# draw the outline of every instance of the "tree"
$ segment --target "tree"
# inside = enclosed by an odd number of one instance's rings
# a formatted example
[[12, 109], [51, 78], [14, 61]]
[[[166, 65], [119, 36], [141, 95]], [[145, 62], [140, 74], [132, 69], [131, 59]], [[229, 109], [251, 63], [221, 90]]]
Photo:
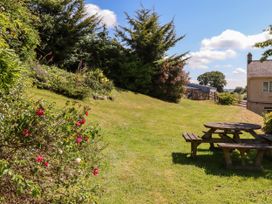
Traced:
[[10, 49], [14, 50], [16, 54], [20, 57], [21, 60], [27, 60], [35, 58], [35, 51], [34, 51], [36, 47], [39, 43], [39, 38], [37, 30], [31, 25], [38, 21], [36, 17], [32, 15], [28, 9], [24, 0], [1, 0], [0, 3], [0, 49]]
[[144, 64], [151, 63], [164, 57], [165, 57], [167, 51], [172, 47], [179, 41], [185, 37], [183, 36], [177, 37], [175, 32], [175, 28], [173, 20], [163, 25], [160, 25], [159, 20], [159, 15], [154, 11], [142, 8], [136, 11], [136, 15], [134, 18], [125, 13], [127, 21], [131, 27], [124, 27], [120, 26], [116, 29], [116, 33], [123, 43], [130, 48], [132, 52], [136, 54]]
[[246, 89], [242, 87], [236, 87], [233, 92], [236, 93], [242, 94], [246, 92]]
[[[272, 56], [272, 47], [271, 49], [272, 43], [272, 39], [269, 39], [263, 42], [256, 43], [255, 46], [259, 48], [263, 48], [270, 47], [265, 51], [264, 51], [262, 55], [261, 60], [262, 61], [266, 60], [268, 57]], [[272, 25], [270, 25], [267, 30], [268, 30], [271, 35], [272, 35]]]
[[208, 85], [216, 88], [218, 92], [223, 92], [223, 89], [224, 87], [227, 83], [225, 79], [225, 75], [222, 73], [218, 71], [210, 71], [212, 72], [207, 72], [199, 76], [198, 76], [197, 80], [199, 81], [199, 84], [204, 85]]
[[[125, 13], [127, 21], [129, 25], [128, 27], [119, 26], [116, 30], [116, 35], [120, 42], [127, 49], [121, 54], [124, 56], [121, 65], [113, 72], [118, 72], [118, 79], [125, 88], [144, 93], [150, 93], [153, 81], [156, 81], [155, 77], [161, 72], [162, 66], [157, 66], [156, 62], [166, 57], [166, 52], [185, 36], [177, 37], [173, 20], [163, 25], [160, 24], [159, 19], [159, 15], [153, 10], [142, 8], [136, 11], [136, 16], [132, 17]], [[185, 61], [184, 57], [186, 53], [179, 55], [172, 59]]]
[[[55, 64], [59, 66], [63, 66], [64, 61], [68, 58], [73, 51], [80, 40], [88, 35], [91, 35], [95, 33], [99, 27], [100, 22], [100, 18], [96, 15], [88, 16], [87, 18], [84, 6], [84, 0], [62, 0], [58, 1], [52, 0], [34, 0], [29, 2], [29, 6], [32, 11], [35, 15], [39, 16], [40, 20], [39, 24], [37, 25], [40, 35], [41, 40], [41, 44], [37, 50], [38, 57], [45, 63], [50, 64]], [[79, 65], [83, 59], [77, 59]], [[74, 71], [78, 68], [77, 67], [70, 68]]]

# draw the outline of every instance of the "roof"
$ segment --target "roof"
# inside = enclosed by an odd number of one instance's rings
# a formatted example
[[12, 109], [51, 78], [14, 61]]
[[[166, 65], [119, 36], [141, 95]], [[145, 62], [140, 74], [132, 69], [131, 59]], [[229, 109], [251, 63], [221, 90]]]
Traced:
[[201, 85], [193, 83], [189, 83], [188, 82], [187, 87], [194, 89], [198, 89], [202, 91], [203, 92], [208, 93], [212, 91], [216, 91], [216, 88], [208, 86]]
[[271, 60], [267, 60], [262, 62], [258, 60], [252, 60], [248, 65], [247, 70], [247, 74], [249, 78], [254, 77], [272, 77], [272, 62]]

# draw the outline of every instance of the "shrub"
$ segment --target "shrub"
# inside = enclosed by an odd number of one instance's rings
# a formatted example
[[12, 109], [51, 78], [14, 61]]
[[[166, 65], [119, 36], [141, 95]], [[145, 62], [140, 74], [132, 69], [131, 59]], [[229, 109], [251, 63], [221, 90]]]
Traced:
[[102, 158], [101, 153], [103, 146], [99, 128], [95, 125], [85, 126], [86, 118], [88, 114], [89, 107], [76, 106], [68, 102], [63, 110], [56, 110], [53, 105], [42, 101], [31, 102], [22, 96], [20, 89], [16, 88], [11, 91], [9, 95], [4, 95], [0, 99], [0, 196], [3, 202], [17, 203], [95, 203], [97, 187], [95, 177], [99, 172], [99, 165]]
[[94, 69], [96, 70], [87, 71], [83, 74], [84, 78], [84, 82], [86, 85], [86, 86], [92, 90], [93, 94], [96, 94], [109, 95], [113, 89], [113, 84], [103, 73], [100, 69]]
[[272, 112], [265, 114], [264, 117], [264, 124], [263, 131], [267, 134], [272, 134]]
[[79, 73], [73, 73], [54, 67], [42, 66], [38, 65], [33, 67], [33, 73], [34, 83], [38, 88], [47, 89], [66, 96], [72, 98], [78, 99], [82, 99], [90, 95], [90, 94], [95, 95], [109, 95], [113, 88], [113, 83], [109, 80], [108, 80], [100, 69], [96, 69], [92, 71], [84, 70]]
[[237, 97], [236, 99], [235, 95], [232, 94], [227, 92], [223, 92], [225, 93], [219, 93], [218, 96], [218, 103], [222, 105], [235, 105], [233, 104], [237, 103]]
[[10, 87], [12, 87], [16, 81], [17, 77], [18, 78], [21, 67], [20, 61], [18, 57], [12, 50], [6, 49], [0, 49], [0, 91], [3, 90], [8, 91]]
[[173, 102], [178, 102], [182, 96], [184, 91], [183, 87], [188, 81], [188, 74], [183, 70], [184, 64], [184, 62], [180, 60], [175, 60], [169, 59], [167, 60], [162, 61], [164, 62], [158, 64], [159, 73], [153, 77], [153, 87], [151, 92], [151, 96], [152, 95], [161, 99]]

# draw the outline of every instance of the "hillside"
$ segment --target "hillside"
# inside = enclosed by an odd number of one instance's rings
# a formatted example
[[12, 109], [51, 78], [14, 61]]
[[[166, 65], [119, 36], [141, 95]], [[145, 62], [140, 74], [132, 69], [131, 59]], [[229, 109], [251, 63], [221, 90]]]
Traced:
[[[87, 123], [100, 122], [108, 146], [105, 152], [107, 163], [104, 167], [99, 178], [105, 191], [102, 197], [101, 203], [229, 203], [272, 203], [271, 188], [272, 183], [271, 178], [271, 162], [264, 161], [265, 172], [242, 172], [225, 170], [223, 156], [220, 152], [213, 153], [207, 150], [208, 145], [201, 145], [198, 158], [194, 160], [187, 158], [187, 154], [190, 150], [190, 146], [181, 137], [182, 131], [190, 131], [200, 134], [205, 130], [202, 123], [214, 121], [238, 121], [258, 123], [262, 123], [262, 118], [240, 107], [228, 106], [221, 106], [208, 102], [183, 100], [178, 104], [168, 103], [139, 94], [128, 92], [114, 92], [115, 101], [100, 101], [86, 100], [80, 103], [90, 105], [92, 109]], [[54, 102], [60, 108], [64, 105], [67, 98], [47, 91], [32, 89], [28, 93], [31, 98], [37, 99], [42, 98]]]

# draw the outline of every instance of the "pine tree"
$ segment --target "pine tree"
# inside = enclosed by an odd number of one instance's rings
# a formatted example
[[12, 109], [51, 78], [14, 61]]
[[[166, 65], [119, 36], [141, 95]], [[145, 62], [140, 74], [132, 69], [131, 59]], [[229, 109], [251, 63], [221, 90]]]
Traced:
[[30, 2], [30, 7], [34, 14], [38, 15], [40, 19], [40, 23], [37, 25], [39, 30], [41, 41], [41, 45], [38, 47], [37, 52], [39, 58], [42, 62], [50, 64], [55, 64], [61, 67], [66, 59], [75, 48], [78, 42], [87, 35], [90, 35], [96, 32], [99, 27], [100, 21], [98, 15], [86, 16], [84, 5], [84, 0], [58, 0], [60, 1], [52, 0], [35, 0]]
[[167, 51], [172, 47], [179, 41], [185, 37], [183, 36], [177, 37], [175, 32], [175, 28], [173, 20], [163, 25], [160, 25], [159, 20], [159, 15], [154, 11], [142, 8], [136, 11], [136, 15], [134, 18], [125, 13], [127, 21], [131, 27], [120, 27], [116, 29], [116, 33], [123, 43], [130, 48], [132, 52], [136, 54], [144, 64], [152, 63], [165, 57]]

